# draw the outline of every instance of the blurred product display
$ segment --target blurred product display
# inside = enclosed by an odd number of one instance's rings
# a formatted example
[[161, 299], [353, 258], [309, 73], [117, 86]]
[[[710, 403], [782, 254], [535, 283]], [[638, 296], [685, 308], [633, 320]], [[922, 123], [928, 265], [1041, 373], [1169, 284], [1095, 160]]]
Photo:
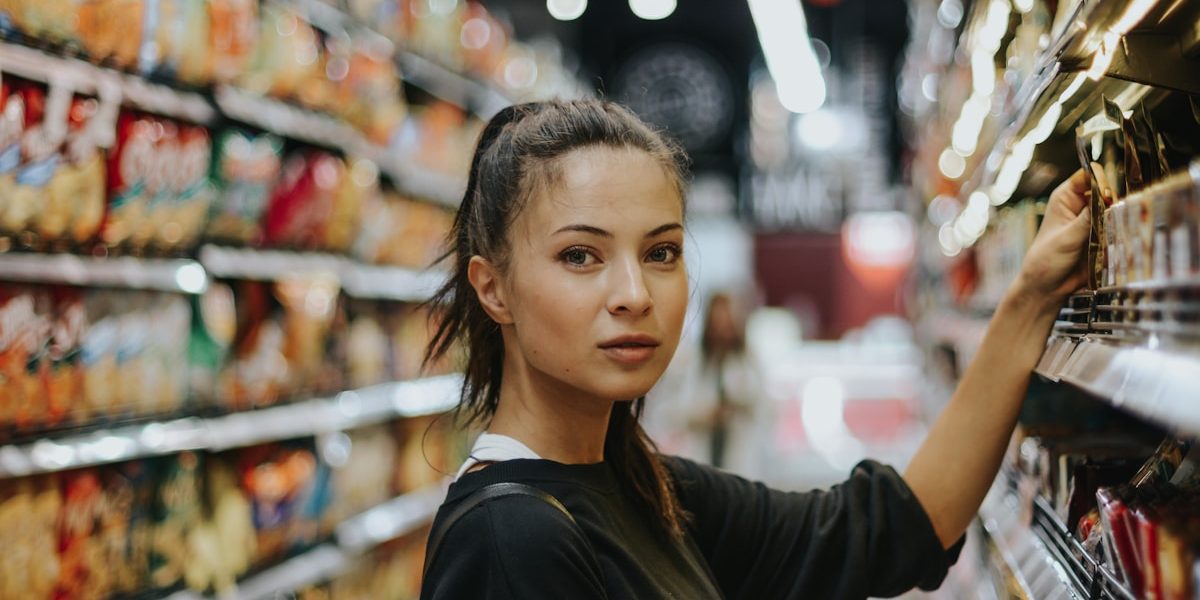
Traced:
[[1063, 307], [1037, 371], [1006, 466], [980, 514], [1002, 596], [1037, 598], [1192, 598], [1200, 596], [1200, 539], [1197, 533], [1196, 439], [1200, 439], [1197, 374], [1200, 366], [1200, 133], [1195, 28], [1200, 12], [1194, 3], [1146, 2], [1027, 2], [938, 0], [913, 6], [917, 34], [926, 33], [931, 43], [911, 45], [900, 92], [920, 133], [912, 170], [914, 190], [928, 205], [922, 268], [930, 274], [921, 291], [922, 328], [931, 349], [947, 349], [964, 366], [978, 344], [983, 324], [1017, 274], [1025, 251], [1033, 241], [1051, 189], [1080, 168], [1090, 180], [1091, 241], [1083, 262], [1088, 284]]
[[0, 1], [0, 537], [11, 555], [0, 561], [0, 599], [268, 597], [290, 590], [305, 596], [416, 598], [426, 528], [444, 494], [444, 476], [461, 462], [466, 441], [444, 414], [455, 405], [461, 380], [454, 364], [422, 364], [437, 315], [422, 304], [443, 281], [439, 261], [482, 120], [514, 101], [576, 92], [578, 85], [552, 52], [516, 41], [509, 26], [476, 3], [431, 4], [412, 0], [89, 0], [81, 2]]

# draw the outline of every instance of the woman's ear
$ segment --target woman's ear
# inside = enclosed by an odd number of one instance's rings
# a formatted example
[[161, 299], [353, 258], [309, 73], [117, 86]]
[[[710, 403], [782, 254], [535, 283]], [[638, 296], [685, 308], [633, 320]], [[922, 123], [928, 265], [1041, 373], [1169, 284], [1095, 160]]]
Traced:
[[479, 301], [485, 311], [495, 322], [501, 325], [513, 324], [513, 318], [506, 302], [505, 294], [498, 269], [491, 263], [483, 257], [476, 255], [469, 260], [467, 275], [469, 282], [476, 292]]

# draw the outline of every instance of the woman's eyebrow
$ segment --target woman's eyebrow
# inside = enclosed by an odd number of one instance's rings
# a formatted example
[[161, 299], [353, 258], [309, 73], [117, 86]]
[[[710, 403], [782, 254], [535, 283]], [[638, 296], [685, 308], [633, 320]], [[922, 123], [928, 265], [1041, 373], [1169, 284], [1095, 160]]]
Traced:
[[654, 229], [645, 235], [646, 238], [652, 238], [674, 230], [683, 230], [682, 224], [673, 222], [662, 225]]
[[[580, 232], [598, 236], [599, 237], [610, 238], [614, 237], [612, 233], [606, 230], [594, 226], [582, 224], [571, 224], [560, 228], [554, 232], [554, 235], [567, 232]], [[652, 230], [645, 235], [646, 238], [652, 238], [674, 230], [681, 230], [683, 226], [679, 223], [673, 222], [661, 225]]]
[[613, 234], [603, 229], [593, 226], [582, 224], [569, 224], [555, 231], [554, 235], [566, 232], [581, 232], [607, 238], [612, 238]]

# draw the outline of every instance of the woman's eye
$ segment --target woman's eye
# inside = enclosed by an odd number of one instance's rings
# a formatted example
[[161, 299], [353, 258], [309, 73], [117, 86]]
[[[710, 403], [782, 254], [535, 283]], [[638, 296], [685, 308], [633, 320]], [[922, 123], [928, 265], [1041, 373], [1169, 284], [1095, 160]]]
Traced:
[[672, 262], [678, 258], [679, 252], [677, 248], [669, 245], [660, 246], [651, 250], [647, 259], [653, 262], [667, 263]]
[[562, 260], [568, 264], [574, 266], [584, 266], [588, 264], [589, 254], [587, 251], [581, 248], [571, 248], [561, 253]]

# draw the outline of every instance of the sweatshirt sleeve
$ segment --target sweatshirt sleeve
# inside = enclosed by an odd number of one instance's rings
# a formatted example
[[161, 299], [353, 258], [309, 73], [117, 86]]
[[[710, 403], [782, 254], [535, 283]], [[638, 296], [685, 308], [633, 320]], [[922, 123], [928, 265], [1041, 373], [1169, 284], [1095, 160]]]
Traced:
[[601, 573], [594, 554], [579, 528], [558, 510], [538, 499], [521, 496], [511, 496], [487, 501], [464, 515], [448, 532], [423, 581], [420, 598], [434, 600], [478, 599], [483, 600], [528, 600], [574, 598], [593, 600], [606, 599]]
[[808, 598], [853, 599], [896, 596], [915, 587], [930, 590], [938, 587], [957, 558], [964, 540], [960, 539], [950, 550], [944, 550], [925, 511], [899, 474], [893, 469], [871, 461], [863, 461], [854, 468], [848, 480], [826, 491], [786, 493], [683, 459], [669, 458], [666, 463], [675, 476], [681, 505], [691, 514], [690, 530], [727, 598]]

